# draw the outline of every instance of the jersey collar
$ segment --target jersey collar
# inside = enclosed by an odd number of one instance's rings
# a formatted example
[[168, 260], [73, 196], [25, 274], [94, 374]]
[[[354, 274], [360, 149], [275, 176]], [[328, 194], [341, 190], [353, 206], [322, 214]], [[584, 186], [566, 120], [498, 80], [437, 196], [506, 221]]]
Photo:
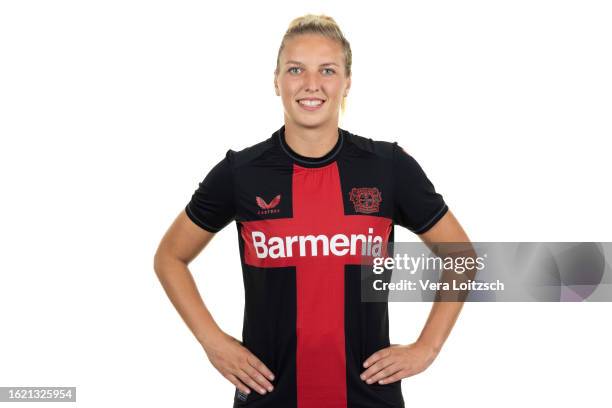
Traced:
[[336, 159], [344, 144], [345, 132], [342, 128], [338, 128], [338, 140], [332, 149], [324, 155], [320, 157], [307, 157], [299, 154], [292, 150], [286, 142], [285, 137], [285, 124], [281, 128], [276, 131], [274, 135], [275, 139], [285, 154], [298, 165], [305, 167], [321, 167], [330, 163]]

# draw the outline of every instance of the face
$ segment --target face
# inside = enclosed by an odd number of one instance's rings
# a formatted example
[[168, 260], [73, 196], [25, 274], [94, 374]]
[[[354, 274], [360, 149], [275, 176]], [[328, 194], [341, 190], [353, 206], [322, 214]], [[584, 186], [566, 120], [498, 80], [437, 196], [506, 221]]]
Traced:
[[337, 124], [339, 111], [343, 97], [347, 95], [350, 87], [350, 77], [346, 77], [343, 49], [340, 43], [317, 34], [301, 34], [285, 42], [285, 46], [279, 58], [279, 71], [274, 80], [276, 95], [281, 97], [284, 106], [285, 120], [293, 122], [299, 126], [311, 128], [331, 123]]

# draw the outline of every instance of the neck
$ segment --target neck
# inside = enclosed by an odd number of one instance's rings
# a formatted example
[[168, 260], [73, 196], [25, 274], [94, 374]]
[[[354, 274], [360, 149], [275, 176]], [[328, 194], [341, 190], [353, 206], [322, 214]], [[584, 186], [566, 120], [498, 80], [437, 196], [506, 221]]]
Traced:
[[321, 157], [333, 149], [338, 140], [338, 125], [332, 121], [330, 124], [315, 128], [306, 128], [291, 122], [285, 121], [285, 140], [287, 144], [293, 151], [302, 156], [316, 158]]

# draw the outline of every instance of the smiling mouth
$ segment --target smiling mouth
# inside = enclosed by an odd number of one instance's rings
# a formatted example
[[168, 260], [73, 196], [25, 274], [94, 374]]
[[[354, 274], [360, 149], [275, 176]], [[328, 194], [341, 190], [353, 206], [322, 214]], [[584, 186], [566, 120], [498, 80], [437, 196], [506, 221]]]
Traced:
[[317, 108], [321, 106], [325, 103], [325, 100], [319, 99], [300, 99], [296, 101], [303, 107], [310, 108]]

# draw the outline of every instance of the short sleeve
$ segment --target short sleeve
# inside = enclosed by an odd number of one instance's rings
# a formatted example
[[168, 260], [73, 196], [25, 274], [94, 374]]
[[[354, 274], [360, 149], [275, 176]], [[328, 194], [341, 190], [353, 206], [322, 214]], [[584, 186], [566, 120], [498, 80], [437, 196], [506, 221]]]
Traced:
[[196, 224], [207, 231], [215, 233], [219, 231], [232, 221], [235, 216], [234, 191], [234, 187], [232, 167], [232, 151], [228, 150], [225, 158], [215, 165], [208, 173], [193, 194], [185, 209], [186, 215]]
[[394, 186], [395, 190], [394, 217], [394, 223], [402, 226], [417, 234], [422, 234], [431, 228], [447, 212], [448, 208], [441, 194], [437, 192], [421, 167], [413, 157], [404, 151], [401, 146], [394, 142], [393, 158]]

